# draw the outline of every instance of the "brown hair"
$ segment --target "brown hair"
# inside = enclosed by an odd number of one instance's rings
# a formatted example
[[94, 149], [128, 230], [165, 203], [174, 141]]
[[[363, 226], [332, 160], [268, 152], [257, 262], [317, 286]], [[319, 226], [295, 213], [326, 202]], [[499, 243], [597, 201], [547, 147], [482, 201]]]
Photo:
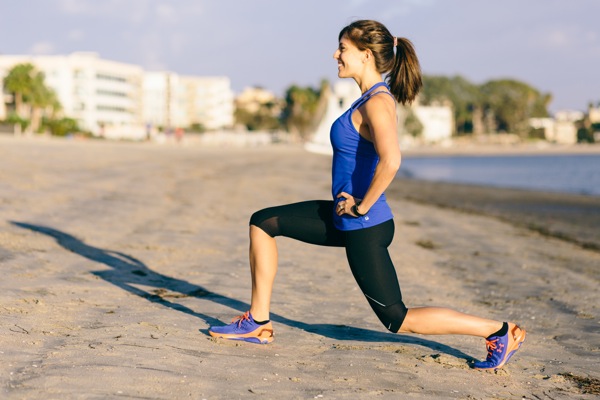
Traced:
[[[422, 82], [420, 65], [412, 43], [406, 38], [395, 38], [383, 24], [372, 20], [360, 20], [352, 23], [342, 29], [339, 35], [339, 41], [344, 35], [350, 40], [361, 50], [369, 49], [374, 56], [376, 68], [381, 73], [387, 73], [386, 80], [394, 97], [402, 104], [410, 104], [416, 97], [422, 86]], [[395, 54], [394, 45], [397, 41]]]

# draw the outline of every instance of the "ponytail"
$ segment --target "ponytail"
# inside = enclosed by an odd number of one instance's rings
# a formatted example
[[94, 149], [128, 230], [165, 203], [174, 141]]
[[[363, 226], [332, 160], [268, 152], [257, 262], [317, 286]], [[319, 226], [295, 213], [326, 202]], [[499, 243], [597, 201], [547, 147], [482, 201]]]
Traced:
[[359, 20], [343, 28], [339, 35], [339, 39], [346, 35], [360, 50], [369, 49], [373, 53], [377, 70], [381, 73], [388, 73], [386, 80], [391, 92], [400, 104], [406, 105], [414, 101], [422, 86], [421, 68], [412, 43], [407, 38], [395, 38], [384, 25], [376, 21], [370, 20]]
[[386, 78], [388, 84], [391, 92], [401, 104], [405, 105], [413, 102], [418, 94], [422, 86], [422, 79], [420, 65], [413, 46], [411, 42], [405, 38], [393, 38], [397, 43], [394, 63]]

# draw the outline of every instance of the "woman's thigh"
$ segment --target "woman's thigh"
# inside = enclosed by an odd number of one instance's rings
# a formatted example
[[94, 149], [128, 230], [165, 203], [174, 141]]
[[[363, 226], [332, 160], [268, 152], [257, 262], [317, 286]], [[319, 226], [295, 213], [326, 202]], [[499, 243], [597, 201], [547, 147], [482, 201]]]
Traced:
[[311, 244], [327, 246], [344, 247], [344, 238], [343, 233], [336, 229], [333, 223], [333, 213], [334, 201], [314, 200], [267, 208], [259, 211], [251, 215], [250, 224], [260, 228], [272, 237], [281, 236], [287, 237]]
[[346, 253], [351, 270], [362, 291], [369, 298], [383, 305], [390, 305], [402, 299], [396, 271], [388, 251], [388, 247], [392, 242], [394, 234], [394, 224], [391, 220], [370, 228], [345, 232]]

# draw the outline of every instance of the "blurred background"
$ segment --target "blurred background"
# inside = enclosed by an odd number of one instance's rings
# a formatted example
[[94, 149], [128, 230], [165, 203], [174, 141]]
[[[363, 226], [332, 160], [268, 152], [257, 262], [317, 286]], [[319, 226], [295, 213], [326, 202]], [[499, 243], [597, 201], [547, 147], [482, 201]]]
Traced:
[[306, 143], [308, 150], [329, 153], [328, 133], [331, 123], [359, 94], [353, 82], [338, 80], [334, 53], [340, 28], [358, 19], [375, 19], [385, 24], [394, 35], [407, 37], [415, 44], [424, 74], [424, 90], [412, 107], [399, 107], [399, 135], [404, 149], [432, 146], [547, 144], [569, 145], [600, 142], [600, 29], [597, 21], [600, 5], [597, 1], [511, 0], [500, 2], [465, 0], [352, 0], [285, 2], [272, 0], [219, 2], [204, 0], [27, 0], [0, 2], [0, 76], [3, 97], [0, 103], [0, 132], [17, 136], [37, 134], [164, 142], [195, 141], [237, 145], [260, 144], [285, 141]]

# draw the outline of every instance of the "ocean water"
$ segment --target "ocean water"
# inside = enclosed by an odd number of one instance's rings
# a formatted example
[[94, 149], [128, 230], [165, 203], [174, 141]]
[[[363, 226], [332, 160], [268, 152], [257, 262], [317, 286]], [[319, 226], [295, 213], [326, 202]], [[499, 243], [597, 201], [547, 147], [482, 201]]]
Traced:
[[583, 155], [514, 155], [492, 156], [461, 156], [403, 157], [402, 164], [398, 176], [424, 180], [448, 182], [521, 189], [581, 194], [593, 196], [600, 196], [600, 155], [593, 154]]

